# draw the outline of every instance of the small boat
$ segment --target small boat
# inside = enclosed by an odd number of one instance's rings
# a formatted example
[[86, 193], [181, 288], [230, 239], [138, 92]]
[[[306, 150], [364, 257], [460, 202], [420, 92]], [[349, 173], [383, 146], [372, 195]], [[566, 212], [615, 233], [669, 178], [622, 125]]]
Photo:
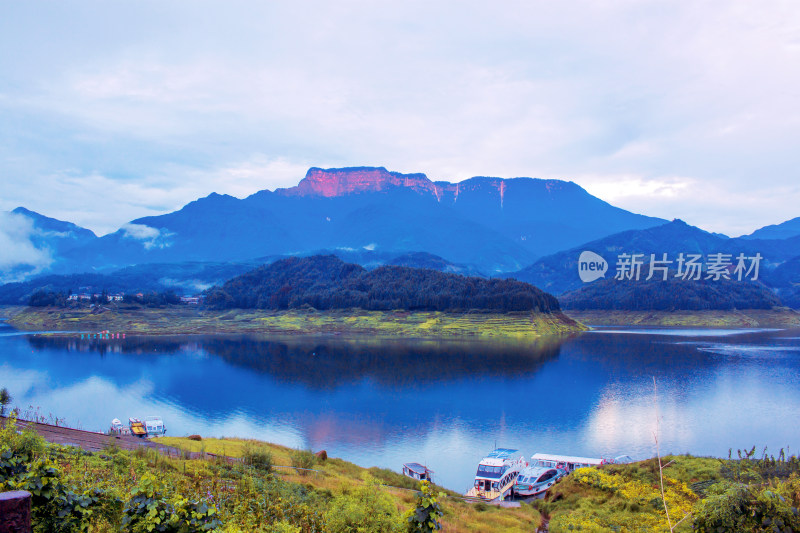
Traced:
[[433, 471], [422, 465], [418, 463], [404, 463], [402, 472], [406, 476], [418, 480], [423, 480], [432, 481], [432, 477]]
[[125, 427], [120, 420], [116, 418], [112, 420], [111, 425], [109, 431], [109, 435], [129, 435], [130, 431], [129, 428]]
[[146, 417], [144, 423], [146, 432], [149, 437], [165, 435], [167, 430], [161, 418], [156, 416], [149, 416], [151, 417]]
[[135, 436], [142, 438], [147, 437], [147, 432], [144, 425], [140, 419], [131, 417], [129, 419], [129, 423], [130, 433]]
[[492, 451], [480, 461], [476, 474], [473, 487], [466, 493], [466, 497], [479, 498], [490, 501], [495, 500], [502, 501], [506, 498], [514, 495], [514, 485], [518, 475], [528, 464], [522, 456], [516, 457], [517, 450], [500, 448]]
[[538, 463], [533, 463], [522, 470], [517, 478], [514, 488], [515, 495], [527, 497], [538, 495], [545, 492], [556, 483], [559, 479], [567, 474], [566, 469], [544, 466]]

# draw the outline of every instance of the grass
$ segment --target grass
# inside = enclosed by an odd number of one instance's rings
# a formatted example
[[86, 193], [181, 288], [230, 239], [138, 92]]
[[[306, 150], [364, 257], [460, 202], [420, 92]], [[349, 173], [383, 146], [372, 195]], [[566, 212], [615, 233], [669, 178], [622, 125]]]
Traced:
[[[537, 508], [549, 517], [549, 530], [554, 533], [579, 529], [587, 531], [668, 531], [663, 505], [658, 488], [658, 466], [655, 458], [627, 465], [609, 465], [599, 468], [581, 469], [563, 479], [550, 491], [545, 499], [536, 502]], [[670, 465], [664, 470], [666, 495], [673, 523], [692, 511], [702, 496], [692, 490], [692, 486], [709, 482], [717, 482], [721, 477], [719, 459], [684, 455], [662, 457], [663, 463]], [[687, 518], [675, 531], [687, 532], [692, 530], [692, 520]]]
[[[329, 458], [324, 461], [317, 461], [312, 468], [318, 471], [303, 475], [290, 468], [275, 468], [275, 475], [285, 482], [311, 487], [324, 493], [337, 494], [353, 490], [353, 486], [364, 485], [370, 479], [376, 479], [384, 486], [382, 490], [389, 494], [399, 509], [409, 509], [412, 505], [418, 484], [409, 478], [391, 470], [374, 467], [366, 469], [338, 458]], [[489, 505], [478, 506], [463, 502], [458, 493], [436, 486], [434, 492], [443, 492], [447, 496], [440, 501], [444, 512], [444, 532], [475, 532], [498, 533], [508, 531], [535, 531], [541, 524], [541, 514], [532, 506], [524, 504], [519, 508], [500, 508]], [[292, 457], [297, 451], [287, 447], [260, 441], [243, 439], [212, 438], [199, 441], [176, 437], [160, 437], [159, 443], [195, 452], [201, 451], [234, 457], [242, 457], [246, 452], [255, 450], [271, 454], [274, 465], [292, 466]]]
[[581, 323], [590, 325], [627, 326], [634, 325], [672, 327], [703, 327], [726, 328], [755, 327], [788, 327], [800, 325], [800, 312], [789, 308], [780, 307], [767, 310], [762, 309], [744, 310], [668, 311], [632, 311], [610, 310], [570, 310], [564, 311], [569, 317]]
[[213, 311], [190, 306], [172, 306], [161, 308], [151, 308], [118, 304], [110, 304], [101, 308], [76, 307], [64, 308], [4, 308], [3, 313], [9, 324], [21, 330], [102, 331], [148, 334], [239, 333], [368, 335], [390, 338], [501, 338], [530, 339], [545, 336], [570, 334], [587, 329], [563, 314], [527, 313], [459, 313], [345, 310], [319, 312], [315, 311], [299, 311], [235, 310]]

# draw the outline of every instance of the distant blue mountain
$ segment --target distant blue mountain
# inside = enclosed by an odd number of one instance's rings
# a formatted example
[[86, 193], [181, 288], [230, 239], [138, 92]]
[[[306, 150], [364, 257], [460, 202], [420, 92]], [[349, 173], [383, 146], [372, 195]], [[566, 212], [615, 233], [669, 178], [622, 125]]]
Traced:
[[800, 216], [779, 224], [766, 226], [759, 229], [748, 235], [742, 236], [743, 239], [785, 239], [800, 236]]
[[[530, 283], [548, 292], [558, 295], [581, 288], [584, 284], [578, 276], [578, 259], [582, 251], [592, 251], [603, 257], [610, 265], [605, 277], [610, 278], [615, 275], [614, 264], [620, 253], [642, 253], [648, 261], [651, 253], [660, 259], [665, 252], [674, 261], [680, 253], [706, 255], [717, 253], [731, 254], [734, 258], [741, 253], [751, 256], [762, 254], [759, 278], [770, 286], [777, 287], [769, 282], [779, 266], [791, 258], [800, 256], [800, 237], [776, 240], [746, 239], [738, 238], [732, 239], [710, 233], [678, 220], [666, 224], [641, 230], [631, 230], [608, 236], [540, 259], [531, 265], [517, 272], [504, 275]], [[794, 271], [785, 270], [781, 279], [794, 276]]]
[[32, 243], [38, 248], [47, 248], [57, 254], [61, 254], [69, 250], [86, 245], [98, 239], [92, 231], [69, 222], [63, 221], [48, 217], [22, 207], [18, 207], [10, 213], [29, 218], [32, 222], [35, 231], [31, 236]]
[[297, 187], [259, 192], [242, 200], [216, 193], [192, 202], [174, 213], [134, 220], [116, 232], [65, 254], [59, 267], [66, 271], [119, 268], [132, 264], [196, 261], [242, 261], [264, 256], [308, 254], [317, 250], [367, 250], [399, 255], [411, 252], [426, 252], [488, 274], [518, 270], [540, 256], [624, 230], [649, 228], [666, 221], [621, 210], [595, 197], [572, 182], [523, 178], [508, 179], [477, 177], [456, 184], [430, 181], [424, 174], [399, 174], [377, 166], [339, 169], [311, 169]]

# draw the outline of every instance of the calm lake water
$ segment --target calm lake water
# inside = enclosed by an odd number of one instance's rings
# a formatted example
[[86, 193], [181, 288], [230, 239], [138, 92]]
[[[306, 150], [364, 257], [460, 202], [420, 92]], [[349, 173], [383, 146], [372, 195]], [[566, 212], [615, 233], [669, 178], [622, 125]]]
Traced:
[[727, 456], [728, 448], [767, 447], [776, 453], [780, 447], [800, 448], [800, 330], [705, 330], [603, 329], [558, 342], [523, 345], [491, 342], [379, 341], [368, 339], [313, 338], [309, 339], [231, 335], [217, 336], [133, 337], [122, 340], [89, 341], [71, 337], [23, 335], [0, 323], [0, 386], [7, 386], [20, 409], [66, 419], [67, 425], [105, 431], [113, 418], [162, 416], [171, 435], [237, 436], [257, 438], [299, 448], [322, 449], [363, 466], [375, 465], [399, 470], [403, 462], [417, 461], [434, 469], [436, 482], [463, 492], [470, 486], [478, 460], [495, 446], [517, 448], [527, 456], [537, 452], [573, 455], [651, 457], [654, 453], [655, 413], [652, 376], [657, 377], [662, 451]]

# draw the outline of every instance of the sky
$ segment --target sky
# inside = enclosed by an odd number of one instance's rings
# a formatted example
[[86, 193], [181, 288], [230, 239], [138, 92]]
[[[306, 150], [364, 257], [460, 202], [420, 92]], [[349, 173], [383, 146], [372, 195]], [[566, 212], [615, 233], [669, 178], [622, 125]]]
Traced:
[[0, 0], [0, 210], [21, 206], [106, 234], [139, 217], [170, 212], [213, 191], [243, 197], [260, 190], [296, 185], [309, 167], [380, 166], [399, 172], [424, 172], [433, 180], [459, 181], [476, 175], [570, 179], [610, 203], [642, 214], [677, 219], [734, 237], [800, 215], [800, 3], [793, 1], [583, 1], [405, 2], [84, 1], [23, 2]]

